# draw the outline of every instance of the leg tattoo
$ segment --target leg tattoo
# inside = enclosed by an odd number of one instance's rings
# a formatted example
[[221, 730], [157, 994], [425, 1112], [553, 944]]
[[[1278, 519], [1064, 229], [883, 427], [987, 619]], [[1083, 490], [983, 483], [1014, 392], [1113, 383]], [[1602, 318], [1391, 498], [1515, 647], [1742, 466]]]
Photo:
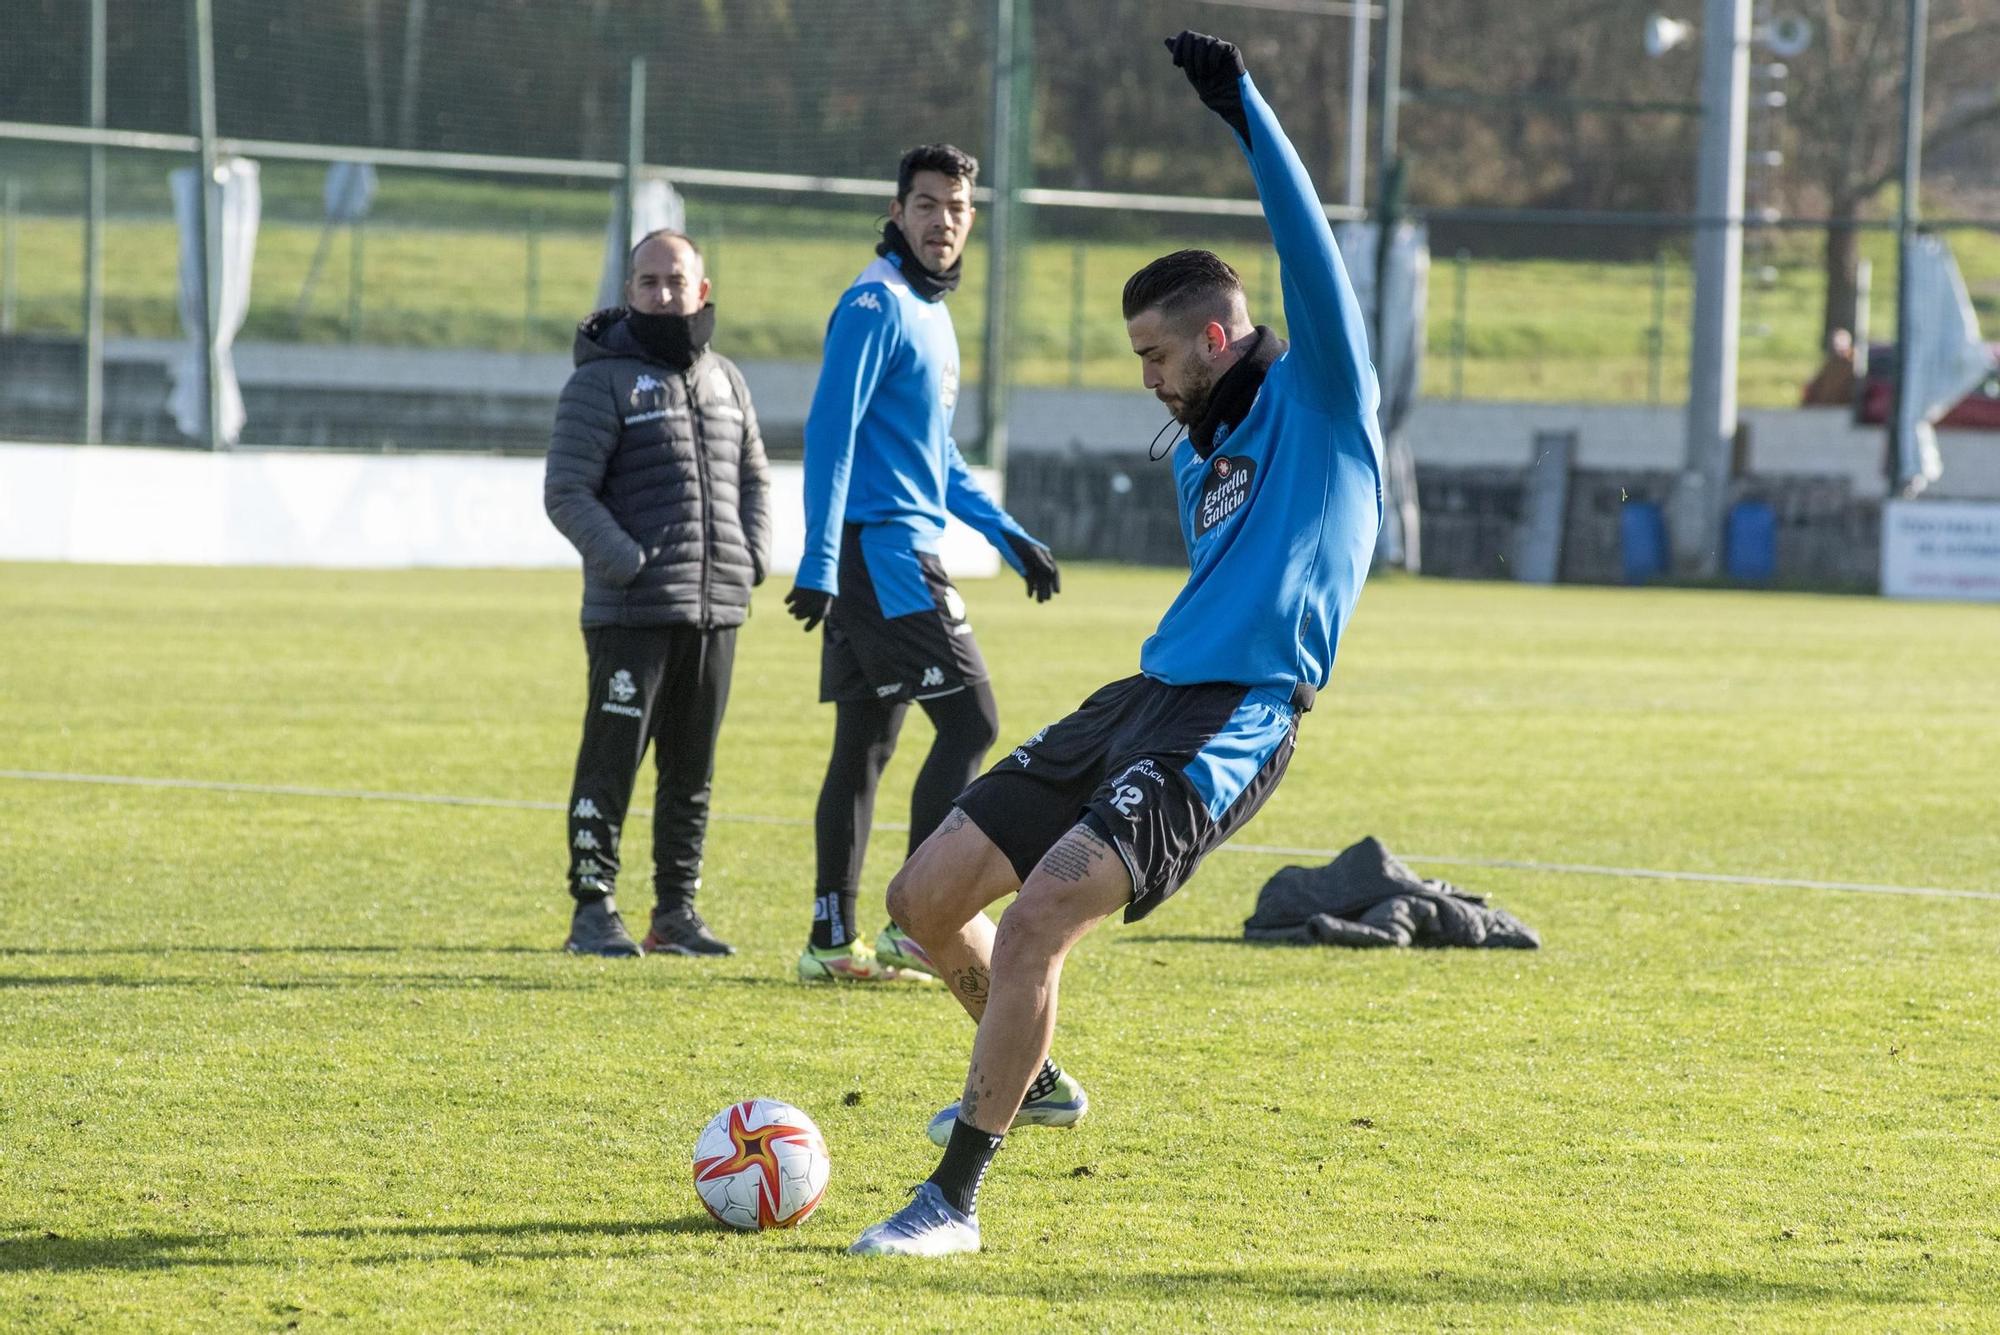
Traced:
[[1112, 851], [1103, 838], [1087, 826], [1077, 826], [1070, 831], [1042, 858], [1038, 869], [1054, 880], [1072, 884], [1085, 880]]
[[983, 1005], [989, 996], [990, 982], [990, 970], [977, 965], [972, 965], [954, 974], [950, 981], [953, 988], [968, 1005]]

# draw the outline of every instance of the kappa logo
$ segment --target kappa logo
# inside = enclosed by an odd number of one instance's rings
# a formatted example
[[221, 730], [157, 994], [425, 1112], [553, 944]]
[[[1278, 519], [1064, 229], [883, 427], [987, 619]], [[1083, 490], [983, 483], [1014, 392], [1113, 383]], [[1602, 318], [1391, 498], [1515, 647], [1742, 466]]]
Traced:
[[599, 841], [588, 829], [578, 831], [573, 842], [574, 847], [581, 850], [594, 851], [600, 848]]
[[877, 698], [888, 698], [901, 692], [904, 688], [903, 683], [898, 682], [876, 687], [875, 694]]
[[962, 622], [967, 621], [967, 606], [955, 586], [946, 585], [944, 592], [944, 608], [948, 617], [953, 621]]
[[586, 856], [578, 860], [573, 871], [579, 878], [586, 877], [592, 877], [600, 875], [606, 870], [595, 858]]
[[881, 302], [874, 292], [864, 291], [856, 296], [850, 304], [851, 306], [880, 313], [882, 309]]
[[945, 412], [949, 414], [954, 410], [960, 387], [960, 376], [958, 364], [954, 361], [945, 367], [940, 390], [940, 400]]
[[664, 389], [663, 383], [650, 374], [641, 374], [634, 383], [629, 396], [630, 403], [635, 407], [639, 405], [643, 395], [661, 393]]
[[710, 368], [707, 378], [707, 387], [711, 395], [726, 402], [733, 400], [733, 387], [726, 372], [718, 365]]
[[927, 687], [940, 686], [944, 684], [944, 675], [940, 667], [934, 666], [926, 668], [920, 679], [920, 686]]
[[578, 819], [589, 819], [602, 820], [602, 814], [590, 798], [579, 798], [571, 812], [572, 817]]

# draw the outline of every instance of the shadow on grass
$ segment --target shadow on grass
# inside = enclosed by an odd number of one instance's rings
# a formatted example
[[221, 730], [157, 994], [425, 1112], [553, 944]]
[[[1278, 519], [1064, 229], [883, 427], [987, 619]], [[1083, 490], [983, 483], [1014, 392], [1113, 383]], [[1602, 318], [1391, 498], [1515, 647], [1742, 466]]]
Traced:
[[306, 1238], [373, 1240], [391, 1237], [424, 1238], [495, 1238], [557, 1236], [613, 1237], [702, 1233], [729, 1233], [704, 1212], [693, 1212], [671, 1219], [575, 1221], [534, 1220], [497, 1223], [362, 1225], [300, 1230], [295, 1236]]
[[924, 1272], [925, 1292], [938, 1299], [957, 1294], [990, 1298], [1038, 1299], [1050, 1302], [1117, 1300], [1160, 1302], [1265, 1302], [1276, 1306], [1343, 1302], [1390, 1306], [1542, 1304], [1560, 1308], [1596, 1304], [1675, 1304], [1707, 1300], [1739, 1308], [1837, 1304], [1894, 1305], [1936, 1301], [1941, 1291], [1920, 1286], [1816, 1283], [1745, 1273], [1676, 1270], [1521, 1272], [1433, 1269], [1407, 1274], [1339, 1274], [1330, 1263], [1328, 1273], [1287, 1267], [1136, 1272], [1078, 1272], [1047, 1265], [1029, 1273], [974, 1266], [935, 1266]]
[[[384, 1265], [452, 1260], [477, 1264], [497, 1260], [566, 1260], [585, 1253], [583, 1249], [532, 1245], [548, 1238], [590, 1239], [647, 1238], [700, 1233], [732, 1238], [736, 1233], [717, 1224], [704, 1212], [663, 1220], [527, 1221], [495, 1224], [354, 1226], [303, 1230], [289, 1234], [260, 1234], [253, 1238], [173, 1233], [137, 1233], [103, 1237], [56, 1237], [40, 1232], [17, 1238], [0, 1237], [0, 1274], [32, 1271], [161, 1270], [185, 1267], [269, 1267], [284, 1263], [272, 1253], [293, 1238], [380, 1244], [399, 1237], [411, 1243], [406, 1250], [319, 1258], [318, 1265]], [[213, 1254], [227, 1244], [256, 1242], [256, 1255], [228, 1256]], [[420, 1245], [423, 1240], [444, 1243], [442, 1247]]]
[[66, 1237], [41, 1233], [23, 1238], [0, 1238], [0, 1274], [25, 1271], [154, 1270], [187, 1267], [231, 1267], [269, 1264], [263, 1259], [199, 1254], [199, 1249], [216, 1248], [230, 1241], [226, 1236], [145, 1232], [105, 1237]]
[[235, 989], [259, 991], [284, 991], [414, 987], [431, 988], [492, 988], [521, 991], [579, 990], [547, 981], [492, 974], [380, 973], [345, 976], [288, 979], [233, 978], [223, 975], [193, 976], [100, 974], [96, 975], [0, 975], [0, 990], [17, 989], [108, 988], [142, 990], [165, 989]]
[[514, 955], [557, 955], [560, 947], [445, 945], [323, 945], [310, 946], [230, 945], [140, 945], [120, 947], [22, 947], [0, 946], [0, 956], [99, 957], [139, 956], [150, 957], [185, 954], [310, 956], [348, 954], [382, 955], [423, 954]]

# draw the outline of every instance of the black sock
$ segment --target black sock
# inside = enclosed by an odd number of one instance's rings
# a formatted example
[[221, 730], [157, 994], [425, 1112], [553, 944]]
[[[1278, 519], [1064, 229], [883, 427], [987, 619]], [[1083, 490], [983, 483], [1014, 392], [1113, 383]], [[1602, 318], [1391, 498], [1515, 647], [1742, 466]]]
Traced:
[[812, 948], [824, 950], [846, 945], [854, 939], [856, 934], [854, 926], [857, 913], [858, 890], [841, 890], [816, 892], [814, 915], [811, 932]]
[[968, 1216], [975, 1215], [980, 1185], [993, 1157], [1004, 1141], [1004, 1136], [985, 1132], [958, 1118], [954, 1122], [943, 1158], [928, 1180], [936, 1186], [953, 1206]]
[[1051, 1058], [1046, 1058], [1039, 1072], [1024, 1096], [1024, 1102], [1032, 1102], [1045, 1096], [1054, 1091], [1062, 1075], [1061, 1068], [1055, 1064]]

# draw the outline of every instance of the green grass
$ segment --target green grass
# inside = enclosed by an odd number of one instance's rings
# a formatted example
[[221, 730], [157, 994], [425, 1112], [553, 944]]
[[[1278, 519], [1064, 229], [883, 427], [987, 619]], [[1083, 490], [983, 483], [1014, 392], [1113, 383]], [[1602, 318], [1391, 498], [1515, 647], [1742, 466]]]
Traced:
[[[1088, 1083], [1098, 1110], [1076, 1132], [1022, 1132], [1002, 1151], [984, 1197], [987, 1253], [942, 1264], [860, 1263], [841, 1250], [931, 1166], [923, 1120], [956, 1092], [970, 1032], [942, 994], [809, 991], [787, 981], [809, 909], [811, 812], [831, 719], [813, 703], [815, 654], [767, 586], [741, 642], [703, 905], [741, 954], [726, 961], [565, 959], [559, 812], [0, 780], [0, 1310], [9, 1329], [1512, 1329], [1990, 1329], [2000, 1322], [2000, 1096], [1994, 1081], [2000, 902], [1440, 867], [1542, 930], [1538, 954], [1254, 949], [1235, 940], [1258, 884], [1288, 858], [1231, 849], [1151, 919], [1089, 938], [1070, 961], [1057, 1053]], [[1985, 609], [1789, 596], [1382, 581], [1372, 586], [1287, 780], [1244, 842], [1332, 848], [1372, 832], [1405, 854], [1517, 859], [2000, 891], [2000, 830], [1991, 819], [2000, 625]], [[0, 570], [0, 764], [10, 769], [562, 801], [582, 702], [573, 576], [500, 572], [340, 573], [10, 566]], [[1136, 645], [1176, 586], [1171, 573], [1078, 566], [1055, 604], [1036, 609], [1010, 580], [966, 586], [1013, 739], [1132, 667]], [[826, 1204], [795, 1234], [732, 1237], [707, 1224], [687, 1179], [692, 1137], [714, 1109], [753, 1093], [788, 1098], [819, 1119], [835, 1161]], [[902, 835], [883, 832], [868, 865], [863, 915], [873, 920]], [[913, 721], [881, 809], [895, 819], [928, 731]], [[629, 866], [649, 861], [643, 820], [630, 828]]]
[[[297, 306], [320, 237], [317, 169], [275, 162], [265, 169], [266, 205], [244, 338], [375, 343], [564, 351], [597, 289], [607, 191], [503, 185], [388, 171], [364, 245], [358, 326], [349, 329], [349, 237], [336, 236], [309, 304]], [[1433, 397], [1631, 402], [1685, 397], [1691, 278], [1684, 256], [1669, 263], [1659, 356], [1652, 354], [1654, 267], [1650, 262], [1470, 259], [1464, 273], [1440, 250], [1432, 269], [1424, 392]], [[738, 358], [816, 359], [830, 304], [868, 258], [877, 214], [865, 200], [826, 208], [692, 198], [689, 224], [708, 249], [721, 313], [720, 342]], [[1128, 274], [1173, 245], [1209, 245], [1240, 267], [1259, 317], [1283, 325], [1269, 246], [1251, 230], [1213, 236], [1199, 219], [1158, 238], [1073, 242], [1044, 238], [1028, 247], [1015, 326], [1014, 377], [1019, 384], [1135, 388], [1138, 380], [1118, 310]], [[1812, 238], [1783, 235], [1748, 253], [1746, 273], [1768, 260], [1779, 270], [1774, 286], [1746, 283], [1740, 381], [1744, 404], [1791, 405], [1818, 364], [1821, 282]], [[18, 227], [16, 327], [26, 332], [73, 333], [80, 329], [82, 242], [73, 171], [48, 156], [16, 152], [0, 164], [24, 180], [24, 214]], [[106, 326], [113, 335], [177, 335], [175, 237], [165, 206], [164, 171], [141, 173], [127, 160], [115, 175], [106, 245]], [[2000, 327], [2000, 235], [1960, 230], [1951, 239], [1983, 319]], [[986, 255], [977, 232], [952, 309], [970, 377], [980, 373]], [[1893, 328], [1893, 244], [1886, 234], [1868, 233], [1863, 251], [1875, 264], [1877, 337]], [[1462, 357], [1455, 313], [1461, 276], [1465, 284]]]

